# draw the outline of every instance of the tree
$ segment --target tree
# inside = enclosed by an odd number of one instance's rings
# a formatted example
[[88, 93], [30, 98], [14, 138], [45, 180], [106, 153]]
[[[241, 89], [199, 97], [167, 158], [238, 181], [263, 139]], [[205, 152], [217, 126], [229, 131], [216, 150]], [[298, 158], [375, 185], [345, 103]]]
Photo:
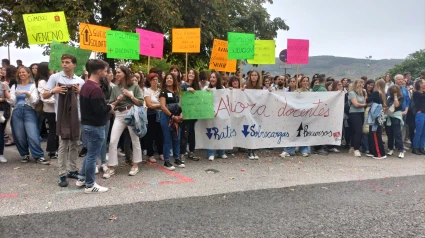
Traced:
[[[105, 26], [115, 30], [134, 32], [136, 27], [163, 33], [165, 34], [164, 54], [168, 62], [173, 64], [184, 65], [184, 54], [171, 54], [171, 28], [201, 27], [201, 52], [197, 54], [190, 54], [189, 67], [201, 66], [205, 67], [208, 63], [211, 49], [214, 38], [227, 39], [227, 32], [254, 32], [259, 39], [271, 39], [276, 37], [278, 30], [289, 30], [289, 28], [281, 18], [271, 19], [263, 5], [267, 2], [273, 4], [273, 0], [157, 0], [153, 1], [147, 0], [74, 0], [70, 1], [52, 0], [25, 0], [15, 1], [10, 0], [0, 2], [0, 36], [0, 47], [14, 42], [16, 47], [21, 48], [29, 47], [22, 16], [23, 14], [59, 11], [65, 10], [70, 35], [72, 40], [71, 45], [78, 41], [78, 22], [83, 22]], [[49, 48], [47, 44], [45, 53], [49, 54]], [[141, 62], [145, 62], [147, 57], [141, 57]], [[110, 61], [111, 66], [114, 61]]]
[[421, 71], [425, 69], [425, 49], [422, 49], [411, 54], [400, 64], [395, 66], [388, 71], [393, 78], [396, 74], [402, 74], [405, 72], [410, 72], [414, 78], [419, 76]]

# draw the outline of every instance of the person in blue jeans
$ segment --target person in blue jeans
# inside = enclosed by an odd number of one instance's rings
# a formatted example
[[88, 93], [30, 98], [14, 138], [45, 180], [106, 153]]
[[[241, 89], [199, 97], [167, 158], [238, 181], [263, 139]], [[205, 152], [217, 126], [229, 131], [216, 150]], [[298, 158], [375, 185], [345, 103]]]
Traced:
[[181, 110], [179, 104], [179, 99], [178, 95], [180, 86], [176, 78], [172, 73], [168, 73], [162, 82], [160, 96], [159, 95], [161, 109], [162, 111], [160, 115], [160, 122], [163, 134], [164, 140], [163, 146], [164, 158], [164, 168], [171, 171], [175, 170], [175, 166], [172, 165], [170, 161], [170, 154], [169, 152], [172, 147], [174, 160], [177, 167], [184, 168], [185, 166], [184, 162], [180, 158], [180, 139], [181, 129], [179, 124], [182, 120]]
[[26, 164], [30, 159], [29, 155], [30, 150], [34, 159], [39, 163], [49, 165], [50, 161], [44, 159], [44, 152], [40, 145], [39, 130], [37, 120], [38, 116], [34, 108], [39, 100], [38, 92], [35, 84], [31, 82], [31, 72], [29, 68], [25, 67], [20, 67], [17, 74], [18, 83], [10, 89], [10, 93], [5, 91], [5, 96], [10, 105], [14, 106], [14, 110], [12, 114], [11, 121], [12, 132], [18, 151], [22, 157], [21, 162]]
[[425, 155], [424, 147], [425, 145], [425, 93], [424, 95], [425, 89], [425, 85], [424, 80], [417, 80], [415, 83], [415, 90], [412, 97], [417, 111], [416, 112], [415, 120], [416, 130], [413, 140], [413, 148], [412, 153], [414, 154], [421, 155]]
[[80, 92], [80, 106], [82, 130], [82, 139], [87, 148], [87, 152], [81, 169], [79, 173], [76, 185], [80, 187], [85, 186], [84, 192], [88, 194], [93, 193], [100, 193], [108, 191], [108, 188], [98, 185], [95, 181], [95, 176], [96, 164], [102, 151], [106, 151], [106, 135], [105, 130], [107, 122], [109, 119], [108, 114], [113, 111], [115, 105], [111, 104], [107, 105], [102, 90], [99, 86], [100, 81], [106, 77], [108, 65], [105, 61], [97, 59], [88, 61], [87, 66], [90, 77], [83, 85]]

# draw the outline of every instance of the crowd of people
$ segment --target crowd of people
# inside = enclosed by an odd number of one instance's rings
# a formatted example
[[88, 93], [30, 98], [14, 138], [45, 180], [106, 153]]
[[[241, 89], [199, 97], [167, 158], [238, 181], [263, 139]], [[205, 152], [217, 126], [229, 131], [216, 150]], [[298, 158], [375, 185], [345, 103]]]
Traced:
[[[38, 163], [48, 165], [55, 159], [58, 165], [59, 186], [68, 187], [68, 178], [77, 179], [76, 186], [85, 187], [86, 194], [109, 191], [95, 182], [95, 174], [102, 171], [104, 180], [115, 174], [120, 157], [125, 157], [125, 163], [132, 165], [128, 175], [133, 176], [138, 173], [140, 163], [163, 161], [164, 168], [168, 170], [185, 167], [185, 158], [195, 161], [202, 159], [196, 155], [195, 125], [198, 120], [185, 120], [179, 102], [182, 91], [194, 92], [198, 90], [267, 90], [271, 92], [315, 92], [338, 91], [345, 94], [343, 130], [343, 145], [352, 156], [360, 157], [364, 154], [375, 159], [383, 159], [394, 154], [403, 159], [410, 145], [414, 154], [425, 155], [425, 69], [415, 81], [409, 72], [398, 74], [392, 79], [389, 74], [377, 80], [364, 77], [353, 81], [346, 78], [339, 80], [320, 74], [314, 74], [312, 78], [302, 74], [292, 76], [288, 74], [273, 76], [269, 73], [251, 70], [240, 79], [239, 71], [233, 75], [213, 71], [209, 73], [203, 70], [190, 69], [186, 75], [175, 65], [167, 72], [154, 68], [148, 72], [134, 71], [122, 65], [113, 70], [106, 62], [97, 59], [87, 61], [84, 75], [78, 76], [74, 73], [77, 61], [73, 55], [66, 54], [61, 57], [62, 71], [56, 73], [49, 69], [47, 61], [25, 67], [19, 59], [15, 68], [8, 59], [2, 59], [0, 101], [0, 162], [7, 162], [3, 147], [15, 145], [24, 164], [31, 161], [30, 155]], [[285, 147], [279, 156], [286, 157], [298, 154], [307, 157], [312, 153], [322, 155], [341, 152], [336, 146], [328, 145]], [[205, 158], [212, 161], [217, 157], [227, 159], [227, 150], [207, 150]], [[237, 149], [246, 153], [249, 159], [259, 159], [258, 150]], [[77, 165], [79, 156], [85, 158], [81, 166]], [[387, 136], [387, 151], [384, 146], [383, 134]], [[44, 151], [41, 144], [47, 136], [47, 144]]]

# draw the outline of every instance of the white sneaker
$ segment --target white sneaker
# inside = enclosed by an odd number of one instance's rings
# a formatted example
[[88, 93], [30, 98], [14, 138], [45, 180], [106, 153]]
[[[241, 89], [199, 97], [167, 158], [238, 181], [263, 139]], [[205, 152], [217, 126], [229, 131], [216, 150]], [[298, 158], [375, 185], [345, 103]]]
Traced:
[[152, 163], [156, 163], [157, 162], [155, 158], [153, 157], [155, 156], [152, 156], [148, 158], [148, 161]]
[[102, 164], [100, 167], [103, 172], [105, 172], [109, 169], [108, 168], [106, 164]]
[[384, 155], [385, 156], [379, 157], [374, 157], [372, 158], [378, 160], [385, 159], [388, 157]]
[[106, 192], [110, 189], [109, 188], [101, 186], [96, 183], [92, 186], [94, 187], [88, 188], [86, 187], [84, 191], [84, 193], [88, 194], [93, 193], [101, 193]]
[[0, 163], [6, 163], [7, 162], [6, 158], [2, 155], [0, 155]]
[[310, 155], [307, 153], [302, 153], [303, 158], [304, 157], [308, 157]]
[[209, 156], [208, 159], [209, 161], [213, 161], [214, 160], [214, 156]]
[[390, 156], [394, 154], [394, 150], [390, 150], [387, 152], [387, 156], [388, 155]]
[[361, 157], [361, 154], [359, 150], [354, 150], [354, 156], [357, 157]]
[[118, 152], [118, 156], [121, 157], [125, 157], [125, 154], [121, 152]]
[[95, 174], [98, 174], [99, 172], [99, 167], [100, 166], [96, 165], [95, 170]]
[[331, 152], [338, 153], [341, 152], [339, 150], [335, 148], [332, 148], [327, 151]]
[[139, 172], [139, 168], [137, 167], [132, 167], [129, 173], [130, 176], [134, 176]]
[[82, 180], [78, 179], [76, 183], [77, 188], [78, 187], [81, 187], [85, 185], [85, 180]]
[[398, 158], [402, 158], [400, 159], [404, 158], [404, 152], [400, 152], [398, 156]]
[[366, 156], [369, 157], [373, 157], [375, 155], [368, 153], [366, 153]]
[[223, 159], [227, 159], [228, 157], [228, 156], [224, 154], [220, 157]]
[[115, 170], [113, 169], [109, 169], [109, 168], [104, 172], [103, 177], [104, 179], [108, 179], [113, 175], [115, 174]]
[[259, 156], [255, 154], [257, 153], [253, 152], [252, 153], [253, 157], [254, 155], [254, 159], [259, 159]]
[[281, 157], [283, 158], [291, 156], [289, 153], [284, 151], [284, 152], [281, 153], [280, 156]]
[[255, 158], [254, 154], [252, 152], [248, 152], [248, 157], [250, 160], [254, 160]]

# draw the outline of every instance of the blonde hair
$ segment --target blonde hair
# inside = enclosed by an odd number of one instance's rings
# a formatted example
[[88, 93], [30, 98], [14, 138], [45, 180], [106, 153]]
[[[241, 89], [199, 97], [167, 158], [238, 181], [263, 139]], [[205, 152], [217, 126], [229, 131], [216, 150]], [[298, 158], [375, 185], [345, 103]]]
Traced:
[[359, 79], [355, 81], [353, 85], [353, 92], [354, 90], [356, 94], [360, 96], [363, 95], [363, 86], [360, 86], [362, 85], [360, 84], [365, 82], [361, 79]]
[[375, 84], [374, 91], [376, 91], [378, 92], [383, 103], [383, 105], [381, 106], [385, 107], [386, 105], [386, 98], [385, 87], [386, 83], [384, 79], [379, 79]]
[[23, 69], [29, 74], [29, 83], [32, 83], [33, 81], [31, 70], [27, 67], [23, 66], [20, 66], [17, 71], [16, 74], [16, 79], [19, 85], [20, 84], [21, 84], [22, 81], [19, 76], [19, 72], [22, 68]]

